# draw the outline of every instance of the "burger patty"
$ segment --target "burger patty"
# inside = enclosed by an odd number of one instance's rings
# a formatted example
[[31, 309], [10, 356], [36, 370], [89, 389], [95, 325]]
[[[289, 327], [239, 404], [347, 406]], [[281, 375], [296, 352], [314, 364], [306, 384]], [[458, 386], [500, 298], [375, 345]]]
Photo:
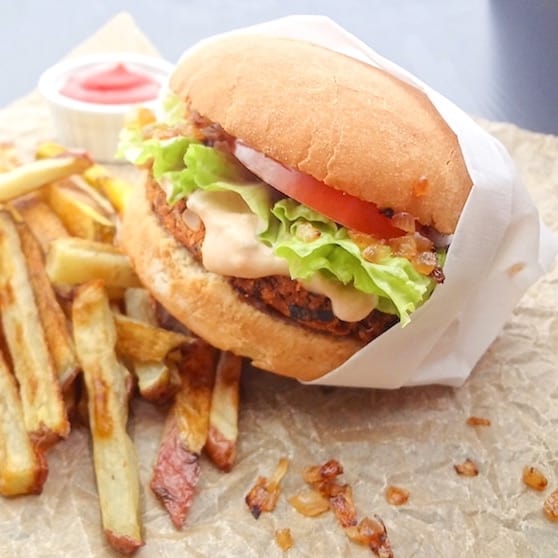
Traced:
[[[308, 291], [297, 281], [281, 275], [275, 275], [252, 279], [229, 277], [228, 281], [244, 301], [255, 306], [260, 310], [290, 320], [313, 330], [338, 336], [351, 336], [368, 343], [399, 321], [397, 317], [374, 310], [365, 318], [358, 322], [348, 322], [338, 319], [333, 313], [331, 303], [327, 297]], [[165, 191], [153, 180], [147, 180], [147, 195], [152, 208], [164, 229], [189, 250], [196, 261], [202, 263], [201, 248], [205, 234], [202, 222], [196, 231], [188, 227], [183, 217], [186, 205], [183, 199], [171, 205], [167, 202]]]

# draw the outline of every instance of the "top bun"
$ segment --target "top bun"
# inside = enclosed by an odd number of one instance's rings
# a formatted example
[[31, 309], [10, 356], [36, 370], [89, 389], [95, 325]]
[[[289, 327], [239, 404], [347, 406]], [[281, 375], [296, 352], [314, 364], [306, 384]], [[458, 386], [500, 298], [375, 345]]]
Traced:
[[222, 126], [226, 132], [285, 165], [310, 175], [328, 185], [377, 204], [379, 208], [410, 212], [423, 224], [432, 226], [442, 233], [453, 233], [472, 184], [456, 136], [423, 92], [379, 69], [349, 57], [303, 41], [256, 35], [234, 35], [205, 42], [180, 61], [170, 81], [170, 88], [194, 110]]

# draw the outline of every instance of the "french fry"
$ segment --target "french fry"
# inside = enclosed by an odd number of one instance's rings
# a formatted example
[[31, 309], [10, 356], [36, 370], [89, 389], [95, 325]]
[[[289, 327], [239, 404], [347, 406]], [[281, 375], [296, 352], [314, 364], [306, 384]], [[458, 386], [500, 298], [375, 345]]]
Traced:
[[65, 153], [68, 152], [68, 148], [54, 142], [47, 141], [49, 142], [43, 142], [39, 144], [35, 152], [35, 159], [43, 159], [59, 157]]
[[[89, 202], [93, 201], [97, 205], [96, 209], [102, 208], [102, 210], [108, 214], [114, 213], [114, 208], [107, 197], [98, 192], [98, 189], [94, 188], [81, 176], [88, 170], [99, 166], [93, 162], [91, 166], [80, 175], [75, 175], [71, 178], [72, 186], [88, 196]], [[72, 153], [72, 150], [53, 142], [44, 142], [38, 146], [35, 155], [36, 159], [44, 159], [60, 157], [68, 153]]]
[[116, 211], [110, 200], [102, 193], [90, 185], [88, 181], [85, 178], [85, 173], [96, 165], [93, 165], [79, 175], [74, 175], [69, 179], [74, 189], [84, 196], [84, 200], [106, 216], [112, 218], [116, 218]]
[[58, 381], [44, 332], [16, 225], [10, 213], [5, 210], [0, 210], [0, 302], [2, 310], [0, 315], [15, 374], [19, 384], [25, 422], [27, 430], [38, 445], [49, 445], [60, 437], [66, 437], [69, 432], [69, 425]]
[[90, 240], [109, 243], [113, 242], [116, 228], [115, 224], [105, 213], [96, 202], [85, 193], [74, 185], [71, 180], [53, 182], [46, 187], [45, 196], [47, 203], [57, 215], [71, 235]]
[[154, 362], [163, 360], [173, 349], [192, 342], [193, 338], [177, 332], [171, 331], [136, 320], [122, 314], [114, 313], [114, 319], [117, 335], [116, 349], [119, 354], [140, 362]]
[[40, 493], [49, 471], [43, 454], [34, 447], [26, 430], [23, 411], [15, 380], [5, 361], [3, 356], [0, 352], [0, 494], [4, 496], [16, 496], [26, 494]]
[[[178, 377], [178, 372], [175, 362], [162, 360], [147, 362], [142, 362], [134, 358], [131, 362], [138, 381], [138, 389], [143, 398], [156, 403], [161, 403], [171, 399], [179, 385], [176, 381]], [[157, 326], [157, 322], [154, 305], [151, 297], [146, 289], [136, 288], [126, 289], [124, 298], [126, 313], [131, 318], [153, 326]]]
[[[179, 365], [182, 377], [182, 385], [175, 396], [175, 400], [167, 416], [150, 484], [151, 489], [165, 507], [175, 527], [180, 528], [184, 525], [188, 511], [194, 498], [196, 486], [200, 476], [199, 456], [207, 437], [212, 389], [214, 381], [217, 351], [199, 338], [186, 348], [184, 358]], [[180, 471], [181, 475], [176, 475], [176, 471]]]
[[103, 167], [99, 165], [94, 165], [83, 173], [83, 177], [91, 186], [107, 197], [118, 212], [121, 213], [125, 206], [127, 198], [132, 192], [133, 186], [128, 182], [112, 175]]
[[[94, 164], [82, 174], [85, 181], [93, 188], [109, 200], [112, 205], [119, 213], [123, 210], [127, 197], [132, 190], [132, 185], [128, 182], [114, 176], [104, 167], [98, 164]], [[66, 152], [66, 148], [60, 145], [53, 143], [44, 143], [38, 146], [36, 153], [36, 157], [40, 159], [58, 156]]]
[[51, 354], [56, 374], [62, 389], [70, 384], [77, 374], [79, 367], [73, 341], [68, 326], [66, 318], [57, 300], [56, 296], [46, 273], [43, 254], [37, 241], [25, 223], [18, 223], [17, 228], [20, 238], [21, 248], [26, 260], [29, 277], [45, 335], [46, 341]]
[[44, 185], [71, 175], [82, 172], [92, 164], [91, 159], [86, 155], [82, 153], [69, 154], [52, 159], [47, 159], [30, 162], [7, 171], [0, 174], [0, 202], [4, 202], [28, 193]]
[[52, 283], [56, 285], [77, 285], [91, 280], [102, 279], [107, 287], [140, 287], [140, 281], [131, 266], [128, 258], [112, 245], [78, 238], [71, 237], [57, 239], [50, 243], [46, 265], [47, 273]]
[[212, 396], [208, 435], [205, 445], [205, 452], [216, 466], [225, 471], [230, 471], [236, 458], [236, 443], [238, 435], [239, 388], [242, 364], [242, 358], [228, 352], [221, 352], [217, 366], [215, 382]]
[[144, 544], [140, 519], [139, 478], [137, 458], [132, 442], [126, 431], [128, 412], [128, 400], [127, 371], [115, 355], [116, 332], [109, 302], [101, 281], [92, 281], [78, 288], [72, 310], [76, 346], [84, 377], [88, 399], [88, 415], [93, 444], [94, 464], [104, 532], [109, 544], [119, 552], [131, 553]]
[[47, 253], [50, 242], [58, 238], [64, 238], [70, 235], [59, 218], [44, 200], [42, 194], [38, 192], [34, 192], [24, 196], [13, 200], [11, 204], [29, 227], [31, 231], [40, 244], [44, 254]]

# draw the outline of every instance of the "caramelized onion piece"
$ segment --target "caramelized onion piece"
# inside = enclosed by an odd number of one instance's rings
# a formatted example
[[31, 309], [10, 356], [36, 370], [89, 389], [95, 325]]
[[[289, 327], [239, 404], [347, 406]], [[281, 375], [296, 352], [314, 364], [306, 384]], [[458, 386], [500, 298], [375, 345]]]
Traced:
[[543, 506], [543, 510], [547, 518], [551, 521], [558, 522], [558, 489], [549, 494], [545, 500]]
[[308, 517], [314, 517], [320, 515], [329, 509], [329, 502], [327, 498], [317, 490], [309, 489], [311, 488], [302, 490], [288, 499], [289, 503], [301, 514]]
[[436, 268], [438, 264], [436, 254], [433, 252], [420, 252], [412, 259], [412, 263], [417, 271], [425, 275], [430, 275]]
[[269, 479], [265, 477], [258, 477], [255, 484], [246, 496], [245, 501], [249, 508], [254, 518], [258, 519], [263, 511], [268, 512], [274, 509], [280, 493], [280, 483], [287, 471], [288, 467], [288, 460], [285, 458], [281, 458], [275, 471]]
[[339, 462], [333, 459], [332, 459], [319, 466], [312, 466], [304, 468], [303, 477], [304, 481], [310, 484], [314, 483], [318, 483], [322, 481], [331, 481], [343, 473], [343, 468]]
[[379, 242], [375, 242], [377, 243], [372, 243], [362, 249], [362, 255], [365, 260], [374, 263], [379, 263], [391, 255], [391, 251], [388, 246]]
[[399, 506], [405, 504], [408, 500], [410, 495], [409, 491], [403, 488], [391, 485], [386, 488], [385, 495], [387, 502], [393, 505]]
[[334, 495], [329, 497], [330, 506], [334, 513], [339, 523], [343, 528], [356, 525], [357, 523], [357, 517], [355, 505], [352, 496], [352, 488], [348, 485], [343, 485], [341, 490]]
[[358, 525], [346, 528], [345, 533], [350, 540], [358, 544], [369, 547], [375, 554], [381, 558], [393, 558], [393, 553], [390, 541], [388, 537], [385, 525], [379, 516], [375, 515], [372, 518], [366, 517], [361, 520]]
[[462, 464], [458, 464], [454, 465], [454, 468], [457, 473], [462, 476], [466, 476], [471, 477], [479, 475], [479, 471], [475, 463], [471, 459], [467, 458]]
[[284, 551], [289, 550], [293, 545], [293, 540], [292, 535], [290, 529], [286, 528], [284, 529], [279, 529], [275, 531], [275, 539], [278, 546]]
[[534, 467], [530, 466], [526, 466], [523, 470], [522, 478], [524, 483], [531, 488], [538, 491], [542, 491], [548, 486], [548, 481], [544, 474], [538, 469]]
[[414, 258], [418, 253], [416, 241], [414, 237], [415, 236], [407, 235], [405, 236], [397, 237], [389, 240], [389, 245], [392, 250], [394, 255], [404, 257], [408, 259]]
[[408, 233], [414, 233], [416, 229], [416, 221], [414, 217], [410, 213], [406, 212], [398, 212], [393, 215], [391, 219], [392, 224], [396, 227]]
[[489, 426], [491, 425], [491, 421], [487, 418], [475, 416], [471, 416], [467, 419], [466, 424], [470, 426]]

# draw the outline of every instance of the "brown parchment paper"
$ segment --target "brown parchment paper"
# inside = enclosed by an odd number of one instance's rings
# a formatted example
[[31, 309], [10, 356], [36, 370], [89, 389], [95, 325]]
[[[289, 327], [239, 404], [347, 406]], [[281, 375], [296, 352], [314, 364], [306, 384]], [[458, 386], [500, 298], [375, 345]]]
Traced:
[[[526, 293], [498, 339], [489, 348], [464, 386], [458, 389], [434, 386], [387, 391], [310, 386], [248, 369], [242, 381], [238, 462], [230, 474], [219, 473], [204, 457], [198, 493], [185, 528], [177, 532], [147, 487], [165, 411], [136, 400], [129, 425], [141, 463], [142, 508], [146, 545], [137, 553], [137, 557], [284, 557], [272, 539], [275, 529], [290, 527], [295, 543], [288, 557], [371, 556], [370, 551], [347, 541], [330, 513], [315, 519], [300, 516], [285, 500], [302, 486], [302, 467], [334, 457], [345, 467], [344, 479], [352, 485], [359, 516], [377, 513], [384, 519], [397, 557], [552, 557], [558, 554], [558, 523], [550, 523], [542, 513], [543, 498], [558, 486], [558, 271], [556, 267]], [[116, 557], [102, 536], [88, 432], [77, 426], [67, 440], [49, 451], [49, 476], [42, 495], [0, 501], [0, 558], [41, 557]], [[482, 121], [481, 125], [506, 144], [545, 222], [558, 233], [558, 137], [532, 133], [508, 124]], [[37, 141], [52, 138], [49, 114], [36, 92], [0, 111], [0, 141], [12, 141], [29, 157]], [[127, 14], [120, 14], [77, 50], [82, 53], [109, 50], [156, 51]], [[277, 509], [254, 520], [244, 503], [244, 496], [258, 475], [269, 475], [282, 455], [291, 460]], [[549, 478], [549, 487], [542, 495], [527, 488], [520, 482], [523, 465], [538, 465]], [[410, 490], [410, 500], [402, 507], [392, 507], [384, 499], [384, 488], [394, 483]], [[474, 478], [458, 477], [452, 466], [468, 457], [477, 463], [480, 473]], [[490, 418], [492, 426], [472, 428], [464, 423], [471, 414]]]

